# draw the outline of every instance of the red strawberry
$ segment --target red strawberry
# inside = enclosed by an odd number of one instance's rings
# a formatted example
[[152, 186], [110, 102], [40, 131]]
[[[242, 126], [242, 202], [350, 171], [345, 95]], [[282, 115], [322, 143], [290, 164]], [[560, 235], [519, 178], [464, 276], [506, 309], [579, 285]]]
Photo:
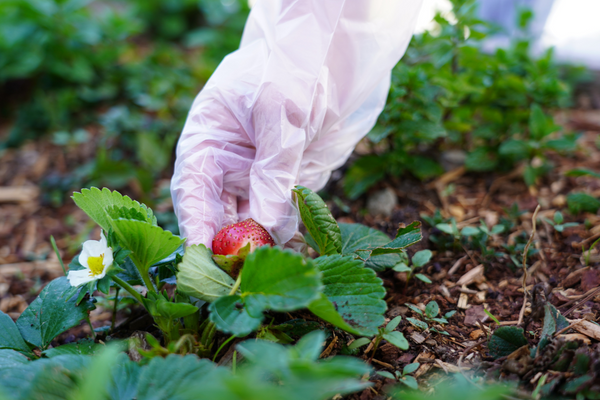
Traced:
[[227, 226], [221, 229], [214, 238], [212, 244], [213, 251], [215, 255], [239, 255], [239, 251], [250, 243], [249, 253], [257, 247], [265, 245], [275, 245], [271, 236], [264, 228], [251, 218], [241, 222]]

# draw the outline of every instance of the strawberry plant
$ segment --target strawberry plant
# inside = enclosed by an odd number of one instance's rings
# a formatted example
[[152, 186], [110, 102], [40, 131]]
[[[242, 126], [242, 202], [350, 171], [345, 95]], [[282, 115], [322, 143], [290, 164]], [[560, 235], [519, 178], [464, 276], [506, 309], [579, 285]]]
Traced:
[[432, 256], [432, 252], [429, 250], [422, 250], [415, 253], [411, 260], [410, 267], [409, 264], [408, 257], [397, 265], [393, 267], [393, 270], [399, 272], [407, 272], [406, 282], [406, 286], [408, 286], [410, 279], [414, 276], [423, 282], [428, 283], [432, 283], [432, 281], [426, 276], [420, 273], [415, 273], [415, 270], [420, 268], [427, 264], [430, 260]]
[[550, 111], [569, 104], [572, 90], [570, 83], [563, 79], [561, 71], [550, 49], [537, 58], [532, 55], [532, 42], [527, 33], [529, 18], [520, 17], [518, 29], [520, 33], [507, 48], [499, 48], [492, 53], [482, 50], [484, 39], [494, 32], [495, 28], [478, 18], [476, 0], [451, 0], [452, 10], [447, 13], [440, 12], [434, 17], [435, 29], [414, 36], [405, 55], [392, 72], [392, 81], [386, 106], [376, 125], [367, 136], [372, 146], [372, 153], [358, 158], [350, 167], [344, 179], [344, 188], [348, 198], [355, 199], [386, 176], [398, 177], [408, 173], [422, 180], [429, 180], [443, 173], [444, 154], [449, 150], [464, 150], [463, 164], [469, 171], [505, 171], [520, 163], [524, 165], [523, 180], [530, 186], [553, 167], [546, 157], [549, 152], [568, 153], [576, 148], [577, 135], [562, 131], [554, 122]]
[[449, 335], [446, 331], [434, 326], [429, 326], [434, 323], [443, 324], [448, 324], [448, 319], [454, 315], [457, 311], [450, 311], [445, 314], [444, 317], [438, 317], [440, 311], [439, 306], [436, 301], [431, 301], [426, 305], [424, 313], [420, 308], [406, 302], [406, 306], [412, 310], [417, 315], [422, 319], [418, 319], [409, 317], [407, 321], [417, 328], [424, 330], [428, 330], [445, 335]]
[[[254, 221], [246, 221], [227, 227], [214, 238], [215, 254], [203, 245], [193, 245], [183, 249], [184, 240], [158, 226], [154, 212], [147, 206], [109, 189], [85, 189], [73, 194], [73, 201], [102, 229], [99, 240], [84, 241], [81, 253], [70, 262], [68, 274], [51, 282], [15, 323], [6, 314], [0, 313], [0, 364], [7, 368], [0, 375], [0, 388], [14, 390], [18, 398], [28, 398], [44, 391], [57, 391], [63, 395], [77, 396], [92, 390], [83, 383], [89, 374], [99, 374], [98, 387], [104, 395], [122, 390], [141, 399], [150, 397], [149, 381], [171, 379], [152, 398], [201, 398], [231, 398], [239, 385], [258, 395], [272, 394], [277, 397], [323, 399], [335, 394], [355, 391], [367, 386], [357, 378], [370, 371], [362, 361], [337, 357], [316, 363], [325, 336], [319, 323], [302, 322], [303, 337], [291, 348], [272, 342], [293, 343], [292, 322], [276, 324], [277, 314], [305, 309], [334, 329], [364, 337], [355, 341], [357, 346], [374, 336], [377, 344], [383, 339], [403, 350], [408, 350], [408, 342], [398, 328], [400, 316], [382, 327], [386, 308], [384, 283], [374, 272], [391, 267], [405, 256], [404, 249], [422, 239], [419, 222], [400, 229], [392, 240], [380, 232], [357, 224], [338, 225], [321, 198], [309, 189], [299, 186], [294, 191], [297, 207], [308, 232], [308, 239], [319, 256], [314, 259], [275, 246], [267, 232]], [[61, 333], [87, 319], [99, 292], [108, 294], [111, 286], [127, 291], [152, 317], [159, 336], [145, 334], [147, 347], [136, 350], [148, 365], [140, 366], [117, 355], [122, 349], [140, 347], [139, 338], [106, 346], [89, 340], [51, 348], [53, 340]], [[235, 349], [246, 358], [246, 365], [234, 372], [197, 357], [216, 359], [223, 347], [233, 339], [254, 334], [267, 340], [239, 343]], [[69, 382], [57, 389], [52, 373], [69, 377]], [[16, 377], [20, 374], [36, 378], [32, 385]], [[168, 378], [170, 368], [185, 372]], [[165, 290], [166, 283], [177, 284], [174, 291]], [[235, 263], [238, 269], [235, 275], [229, 267]], [[200, 387], [204, 397], [196, 396]], [[109, 365], [115, 373], [105, 372]], [[267, 314], [271, 322], [265, 324]]]

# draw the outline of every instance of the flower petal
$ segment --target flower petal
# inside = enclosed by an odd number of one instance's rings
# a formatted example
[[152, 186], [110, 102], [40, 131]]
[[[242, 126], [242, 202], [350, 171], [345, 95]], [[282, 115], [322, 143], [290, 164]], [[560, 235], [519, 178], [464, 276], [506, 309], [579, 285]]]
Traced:
[[89, 270], [88, 258], [91, 257], [91, 256], [87, 250], [86, 248], [83, 248], [78, 258], [79, 263], [83, 266]]
[[88, 254], [88, 256], [97, 257], [101, 255], [103, 253], [106, 248], [106, 246], [102, 246], [100, 242], [96, 240], [88, 240], [83, 243], [83, 247], [82, 251], [86, 251]]
[[90, 272], [89, 269], [84, 269], [80, 270], [73, 271], [71, 269], [68, 273], [67, 278], [72, 286], [76, 287], [87, 283], [92, 281], [96, 279], [96, 277], [90, 276]]
[[103, 264], [105, 267], [104, 271], [105, 269], [105, 272], [107, 268], [111, 266], [114, 260], [114, 259], [111, 247], [110, 249], [109, 247], [104, 253]]
[[103, 231], [101, 229], [101, 233], [99, 243], [104, 247], [108, 247], [107, 243], [107, 239]]

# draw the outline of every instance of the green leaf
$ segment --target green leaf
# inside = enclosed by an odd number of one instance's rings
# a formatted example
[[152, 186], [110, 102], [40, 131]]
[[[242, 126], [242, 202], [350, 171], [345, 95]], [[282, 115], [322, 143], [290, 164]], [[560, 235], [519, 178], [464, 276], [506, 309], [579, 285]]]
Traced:
[[415, 221], [405, 228], [399, 230], [396, 236], [396, 238], [387, 244], [374, 249], [360, 249], [357, 253], [363, 258], [366, 256], [371, 257], [383, 254], [398, 253], [402, 252], [404, 249], [418, 242], [423, 238], [420, 229], [422, 223]]
[[391, 331], [393, 332], [385, 333], [383, 334], [383, 338], [390, 343], [399, 348], [403, 350], [408, 350], [409, 346], [408, 342], [402, 333], [398, 331]]
[[567, 202], [569, 210], [572, 214], [576, 215], [582, 212], [586, 212], [595, 213], [600, 209], [600, 200], [588, 194], [584, 193], [572, 193], [567, 196]]
[[405, 366], [403, 369], [403, 375], [407, 375], [410, 374], [414, 372], [419, 368], [420, 364], [421, 363], [415, 362]]
[[525, 141], [521, 140], [514, 139], [510, 139], [505, 141], [500, 145], [499, 150], [499, 154], [513, 158], [515, 160], [521, 160], [525, 159], [529, 157], [530, 147]]
[[425, 330], [429, 328], [429, 326], [424, 322], [414, 318], [409, 317], [405, 318], [414, 326], [420, 329]]
[[523, 333], [523, 328], [512, 326], [502, 326], [495, 330], [488, 344], [489, 354], [496, 359], [510, 354], [521, 347], [527, 345], [528, 343]]
[[422, 310], [417, 307], [414, 305], [409, 303], [405, 303], [406, 306], [414, 312], [418, 314], [419, 315], [424, 315]]
[[372, 142], [376, 144], [390, 135], [394, 130], [392, 127], [384, 127], [376, 126], [367, 134], [367, 138]]
[[185, 241], [170, 232], [146, 222], [135, 220], [121, 219], [111, 220], [111, 224], [122, 246], [131, 251], [130, 258], [133, 260], [137, 267], [141, 269], [140, 273], [148, 273], [148, 269], [154, 264], [160, 261], [175, 251]]
[[[342, 255], [355, 255], [358, 250], [363, 249], [374, 249], [383, 246], [390, 242], [390, 238], [384, 233], [380, 231], [361, 224], [351, 224], [339, 223], [342, 239]], [[365, 266], [376, 271], [381, 271], [394, 266], [401, 260], [399, 254], [384, 254], [377, 256], [371, 257], [367, 259]]]
[[435, 226], [435, 227], [444, 233], [451, 235], [455, 235], [456, 232], [454, 231], [453, 226], [447, 223], [440, 223]]
[[553, 335], [556, 332], [569, 326], [569, 322], [552, 304], [546, 303], [544, 306], [544, 317], [543, 326], [540, 338], [549, 337]]
[[296, 195], [296, 199], [303, 222], [307, 229], [318, 246], [317, 252], [321, 255], [325, 255], [338, 254], [342, 253], [342, 239], [340, 229], [337, 223], [331, 214], [324, 201], [315, 193], [309, 189], [302, 186], [297, 186], [293, 191]]
[[389, 379], [396, 380], [396, 377], [394, 375], [387, 371], [376, 371], [377, 374], [384, 377]]
[[363, 194], [372, 186], [384, 178], [388, 164], [386, 160], [380, 156], [368, 155], [360, 158], [349, 168], [344, 177], [343, 184], [344, 192], [349, 199], [354, 200], [361, 196]]
[[538, 104], [533, 103], [531, 106], [531, 110], [529, 122], [529, 126], [531, 137], [535, 140], [539, 140], [547, 135], [553, 132], [547, 128], [549, 128], [547, 118], [541, 108]]
[[416, 252], [413, 257], [412, 262], [414, 266], [419, 268], [423, 266], [429, 262], [432, 256], [432, 252], [429, 250], [423, 250]]
[[333, 325], [350, 333], [356, 335], [362, 334], [352, 326], [346, 322], [336, 309], [335, 307], [325, 294], [321, 294], [319, 298], [311, 303], [308, 308], [314, 314]]
[[526, 165], [524, 170], [523, 177], [525, 182], [527, 186], [534, 186], [536, 182], [536, 180], [538, 176], [538, 170], [530, 165]]
[[47, 348], [53, 339], [61, 333], [75, 326], [88, 316], [88, 311], [96, 308], [91, 301], [82, 302], [78, 307], [76, 304], [76, 298], [72, 297], [66, 301], [66, 293], [72, 288], [66, 277], [61, 277], [52, 281], [44, 288], [40, 294], [19, 317], [16, 324], [21, 333], [22, 337], [28, 342], [35, 346], [43, 349]]
[[42, 352], [46, 357], [50, 358], [62, 355], [92, 355], [98, 352], [106, 347], [106, 346], [102, 344], [94, 343], [93, 339], [85, 339], [78, 342], [66, 344], [46, 350]]
[[496, 235], [501, 233], [504, 232], [505, 228], [505, 226], [503, 225], [496, 225], [492, 227], [491, 232], [492, 235]]
[[423, 181], [429, 179], [442, 175], [444, 173], [444, 169], [440, 164], [428, 157], [418, 156], [411, 156], [407, 168], [414, 176]]
[[[315, 262], [322, 275], [322, 281], [324, 285], [323, 293], [334, 307], [326, 308], [323, 304], [323, 298], [308, 307], [315, 315], [335, 325], [352, 333], [354, 331], [361, 335], [370, 336], [377, 333], [377, 328], [384, 323], [384, 313], [387, 307], [383, 299], [385, 292], [382, 281], [378, 278], [373, 270], [366, 268], [360, 260], [356, 260], [349, 256], [334, 255], [316, 258]], [[337, 315], [340, 315], [347, 324], [340, 324]], [[352, 331], [348, 330], [347, 323], [352, 327]]]
[[212, 252], [203, 245], [201, 244], [187, 247], [184, 254], [182, 262], [178, 265], [177, 282], [177, 287], [181, 292], [208, 302], [212, 302], [221, 297], [229, 294], [234, 284], [234, 280], [224, 271], [219, 268], [212, 260]]
[[394, 331], [399, 324], [402, 318], [401, 316], [398, 316], [393, 319], [386, 325], [385, 330], [388, 332]]
[[420, 280], [426, 283], [430, 284], [433, 282], [425, 275], [420, 273], [416, 273], [418, 274], [415, 274], [415, 277]]
[[276, 247], [263, 246], [257, 249], [247, 257], [241, 275], [241, 296], [225, 296], [209, 306], [211, 321], [215, 323], [219, 330], [239, 336], [244, 336], [259, 327], [263, 317], [262, 313], [266, 310], [285, 311], [291, 311], [308, 306], [311, 302], [320, 296], [321, 288], [320, 275], [312, 260], [306, 260], [300, 255], [289, 250], [282, 250]]
[[366, 345], [370, 343], [371, 341], [371, 339], [363, 337], [363, 338], [356, 339], [356, 340], [351, 343], [348, 347], [348, 349], [353, 350]]
[[137, 397], [139, 378], [142, 368], [138, 363], [131, 361], [125, 353], [118, 354], [118, 356], [113, 367], [111, 368], [112, 376], [111, 382], [108, 390], [110, 399], [119, 400], [123, 400], [136, 399]]
[[413, 270], [405, 264], [404, 263], [400, 263], [393, 267], [393, 268], [394, 271], [399, 272], [409, 272]]
[[399, 381], [401, 382], [412, 389], [417, 390], [418, 388], [418, 383], [416, 379], [412, 376], [405, 376]]
[[159, 299], [156, 304], [157, 310], [163, 317], [171, 319], [176, 319], [183, 318], [192, 314], [196, 313], [199, 309], [191, 304], [185, 303], [176, 303], [170, 302], [164, 299]]
[[465, 162], [465, 166], [467, 170], [476, 171], [490, 171], [495, 169], [498, 164], [497, 156], [494, 151], [485, 147], [479, 147], [474, 150], [467, 155]]
[[210, 319], [220, 331], [226, 332], [239, 337], [243, 337], [249, 334], [259, 328], [263, 319], [262, 311], [253, 316], [248, 313], [248, 309], [241, 296], [237, 295], [231, 295], [219, 298], [209, 306], [210, 315]]
[[165, 358], [159, 357], [154, 357], [147, 366], [143, 368], [139, 379], [137, 400], [163, 400], [165, 399], [178, 400], [186, 399], [179, 392], [207, 375], [215, 369], [216, 365], [205, 359], [200, 359], [194, 355], [181, 356], [172, 354]]
[[152, 210], [143, 204], [133, 200], [127, 196], [123, 196], [116, 191], [111, 192], [108, 188], [99, 189], [95, 187], [88, 189], [82, 189], [81, 193], [75, 192], [72, 197], [78, 207], [82, 209], [93, 220], [107, 232], [109, 231], [112, 226], [111, 222], [113, 218], [109, 213], [110, 209], [114, 216], [114, 207], [128, 209], [132, 209], [145, 216], [145, 220], [152, 225], [157, 225], [156, 218], [153, 214]]
[[401, 122], [398, 126], [398, 131], [399, 131], [406, 135], [413, 135], [425, 142], [430, 142], [438, 138], [446, 136], [446, 131], [442, 125], [434, 122], [426, 121], [423, 120], [419, 121], [405, 121]]
[[363, 375], [370, 373], [370, 368], [363, 362], [355, 358], [338, 356], [322, 360], [318, 360], [326, 336], [320, 331], [314, 331], [302, 338], [296, 346], [284, 346], [274, 343], [252, 339], [237, 345], [237, 349], [244, 357], [246, 362], [233, 372], [228, 368], [218, 368], [219, 374], [214, 374], [208, 379], [198, 381], [195, 387], [190, 388], [188, 399], [198, 398], [198, 393], [202, 393], [204, 399], [228, 399], [235, 400], [250, 399], [323, 400], [331, 398], [337, 394], [343, 395], [363, 389], [370, 384], [359, 381]]
[[561, 212], [560, 211], [556, 211], [554, 215], [554, 219], [555, 223], [560, 224], [564, 221], [564, 218]]
[[571, 177], [588, 176], [592, 176], [598, 178], [600, 178], [600, 173], [587, 169], [583, 168], [576, 168], [578, 169], [573, 169], [566, 172], [565, 176]]
[[425, 314], [430, 318], [436, 318], [439, 313], [439, 306], [436, 301], [431, 301], [426, 305]]
[[27, 355], [31, 355], [31, 351], [23, 339], [19, 330], [10, 316], [1, 311], [0, 312], [0, 349], [12, 349]]
[[[461, 231], [461, 236], [465, 236], [467, 237], [476, 235], [480, 233], [479, 229], [474, 227], [466, 226]], [[452, 232], [452, 227], [448, 224], [438, 224], [441, 225], [447, 225], [448, 227], [449, 228], [445, 228], [444, 232], [447, 233]], [[439, 228], [438, 226], [438, 229], [443, 230]]]
[[319, 273], [313, 261], [309, 259], [305, 259], [300, 255], [289, 250], [282, 250], [276, 247], [263, 246], [257, 249], [246, 258], [242, 272], [242, 296], [247, 302], [249, 298], [262, 300], [267, 307], [276, 311], [292, 311], [299, 308], [305, 307], [318, 297], [322, 287]]
[[117, 355], [122, 350], [117, 346], [108, 345], [97, 355], [93, 357], [89, 366], [85, 372], [84, 378], [79, 381], [80, 382], [76, 389], [71, 392], [69, 398], [73, 399], [102, 400], [106, 399], [108, 385], [111, 379], [111, 370], [117, 359]]

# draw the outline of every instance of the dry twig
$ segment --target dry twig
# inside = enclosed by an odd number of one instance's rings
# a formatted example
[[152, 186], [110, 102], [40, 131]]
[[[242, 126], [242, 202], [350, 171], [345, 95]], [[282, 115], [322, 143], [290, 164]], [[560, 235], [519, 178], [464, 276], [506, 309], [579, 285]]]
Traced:
[[524, 294], [523, 303], [519, 316], [517, 325], [521, 325], [523, 321], [524, 314], [527, 302], [527, 295], [528, 295], [526, 282], [528, 277], [527, 266], [526, 264], [528, 251], [533, 241], [536, 231], [536, 219], [540, 206], [539, 203], [533, 214], [532, 219], [532, 231], [529, 239], [524, 249], [522, 265], [523, 271], [523, 275], [522, 286]]

